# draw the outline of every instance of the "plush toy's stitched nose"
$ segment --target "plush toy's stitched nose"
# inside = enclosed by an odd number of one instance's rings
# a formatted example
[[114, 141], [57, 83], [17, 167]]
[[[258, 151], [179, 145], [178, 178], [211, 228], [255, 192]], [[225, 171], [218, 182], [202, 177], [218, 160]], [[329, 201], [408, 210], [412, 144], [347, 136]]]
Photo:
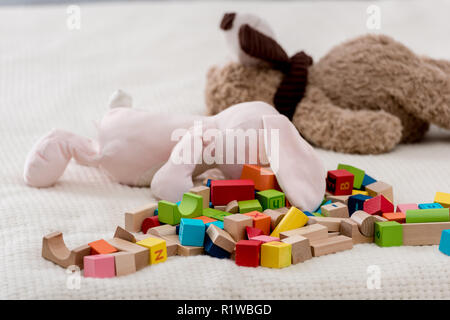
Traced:
[[225, 13], [223, 17], [221, 22], [220, 27], [223, 30], [228, 30], [232, 28], [234, 19], [236, 15], [236, 13]]

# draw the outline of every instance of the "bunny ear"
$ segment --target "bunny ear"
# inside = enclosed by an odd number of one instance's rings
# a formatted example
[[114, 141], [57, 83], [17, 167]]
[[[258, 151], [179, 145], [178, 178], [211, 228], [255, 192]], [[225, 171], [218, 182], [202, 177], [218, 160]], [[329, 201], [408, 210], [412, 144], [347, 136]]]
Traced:
[[292, 205], [306, 211], [313, 211], [320, 205], [324, 197], [326, 172], [322, 163], [315, 151], [300, 135], [297, 130], [288, 118], [282, 115], [269, 115], [263, 117], [264, 133], [264, 143], [268, 160], [271, 168], [277, 178], [278, 183], [289, 201]]

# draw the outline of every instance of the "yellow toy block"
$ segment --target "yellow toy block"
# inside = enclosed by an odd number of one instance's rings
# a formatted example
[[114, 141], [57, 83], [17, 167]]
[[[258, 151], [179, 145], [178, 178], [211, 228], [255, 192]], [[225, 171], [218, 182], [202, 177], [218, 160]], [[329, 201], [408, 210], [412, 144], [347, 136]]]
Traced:
[[357, 190], [353, 189], [355, 190], [352, 190], [352, 195], [355, 195], [360, 194], [368, 196], [369, 195], [367, 191]]
[[274, 268], [281, 268], [286, 267], [291, 265], [291, 261], [292, 245], [288, 243], [285, 243], [277, 241], [272, 241], [274, 242], [269, 242], [262, 244], [261, 249], [261, 266], [265, 267]]
[[450, 193], [436, 192], [435, 199], [434, 197], [434, 202], [441, 204], [444, 208], [449, 208], [450, 206]]
[[149, 259], [149, 264], [155, 264], [166, 261], [167, 259], [167, 250], [166, 241], [162, 239], [158, 238], [154, 238], [150, 237], [135, 243], [149, 249], [150, 254]]
[[280, 232], [292, 230], [292, 229], [296, 229], [304, 226], [308, 221], [308, 216], [307, 216], [300, 210], [295, 207], [292, 206], [279, 223], [273, 231], [271, 235], [273, 237], [279, 237]]

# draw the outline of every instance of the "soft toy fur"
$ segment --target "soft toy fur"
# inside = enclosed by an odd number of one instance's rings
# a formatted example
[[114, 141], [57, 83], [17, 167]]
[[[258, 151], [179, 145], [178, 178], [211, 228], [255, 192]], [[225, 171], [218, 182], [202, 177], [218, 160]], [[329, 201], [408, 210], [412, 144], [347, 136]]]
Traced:
[[[364, 35], [336, 46], [317, 62], [308, 68], [307, 84], [303, 98], [294, 107], [292, 121], [304, 138], [319, 147], [345, 153], [376, 154], [391, 151], [398, 143], [407, 143], [419, 141], [427, 131], [431, 123], [446, 129], [450, 129], [450, 62], [419, 56], [400, 43], [385, 35]], [[274, 96], [286, 73], [268, 64], [248, 64], [236, 54], [236, 45], [229, 44], [237, 60], [222, 67], [212, 67], [207, 74], [206, 101], [209, 113], [214, 114], [234, 104], [246, 101], [260, 100], [274, 105]], [[227, 35], [234, 20], [238, 16], [240, 29], [247, 18], [254, 26], [255, 16], [228, 14], [224, 18], [228, 29], [221, 27]], [[237, 41], [241, 42], [241, 50], [245, 50], [242, 36]], [[268, 62], [266, 54], [261, 56], [261, 62]], [[257, 25], [253, 28], [258, 32], [265, 34]], [[273, 46], [278, 45], [273, 38]]]

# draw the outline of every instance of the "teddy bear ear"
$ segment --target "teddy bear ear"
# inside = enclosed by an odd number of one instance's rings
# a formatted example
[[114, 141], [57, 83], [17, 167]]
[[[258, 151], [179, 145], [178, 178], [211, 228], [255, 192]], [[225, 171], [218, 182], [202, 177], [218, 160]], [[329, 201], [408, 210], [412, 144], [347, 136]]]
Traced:
[[220, 24], [220, 28], [223, 30], [228, 30], [232, 28], [236, 13], [232, 12], [233, 13], [225, 13], [222, 19]]
[[302, 210], [313, 211], [318, 208], [323, 199], [325, 191], [325, 185], [326, 171], [320, 159], [315, 151], [301, 136], [298, 131], [287, 117], [282, 115], [268, 115], [263, 117], [265, 150], [270, 167], [276, 176], [279, 185], [292, 205]]

